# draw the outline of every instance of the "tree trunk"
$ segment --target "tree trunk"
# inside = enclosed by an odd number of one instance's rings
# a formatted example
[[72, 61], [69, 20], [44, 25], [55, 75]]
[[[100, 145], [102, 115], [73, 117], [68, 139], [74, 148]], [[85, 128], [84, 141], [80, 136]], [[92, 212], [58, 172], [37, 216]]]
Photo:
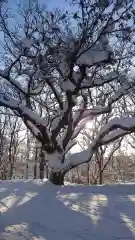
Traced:
[[38, 178], [37, 177], [37, 164], [35, 162], [34, 169], [34, 179]]
[[80, 183], [80, 180], [78, 167], [76, 167], [77, 174], [78, 178], [78, 183]]
[[47, 180], [49, 176], [48, 171], [49, 171], [48, 168], [47, 163], [45, 163], [45, 168], [46, 176]]
[[43, 150], [43, 146], [40, 150], [40, 163], [39, 167], [40, 173], [40, 179], [44, 179], [44, 166], [45, 162]]
[[102, 185], [103, 183], [103, 169], [102, 171], [103, 163], [103, 158], [101, 156], [101, 160], [100, 158], [98, 165], [99, 165], [99, 184]]
[[4, 169], [3, 176], [3, 180], [6, 180], [7, 178], [7, 172], [5, 167]]
[[26, 164], [25, 169], [25, 179], [28, 179], [28, 168], [29, 168], [28, 164]]
[[65, 171], [64, 173], [62, 172], [51, 172], [50, 175], [50, 180], [53, 184], [58, 185], [64, 185], [64, 181]]
[[1, 180], [4, 180], [4, 173], [2, 169], [1, 174]]
[[90, 185], [90, 164], [88, 162], [87, 169], [87, 184]]
[[100, 170], [99, 175], [99, 184], [102, 185], [103, 183], [103, 172], [104, 171]]
[[8, 164], [8, 177], [10, 181], [12, 179], [13, 171], [13, 165], [10, 161]]
[[36, 146], [35, 153], [35, 158], [34, 171], [34, 179], [38, 178], [37, 177], [37, 158], [38, 152], [38, 148]]
[[44, 179], [44, 164], [41, 160], [39, 167], [40, 173], [40, 179]]

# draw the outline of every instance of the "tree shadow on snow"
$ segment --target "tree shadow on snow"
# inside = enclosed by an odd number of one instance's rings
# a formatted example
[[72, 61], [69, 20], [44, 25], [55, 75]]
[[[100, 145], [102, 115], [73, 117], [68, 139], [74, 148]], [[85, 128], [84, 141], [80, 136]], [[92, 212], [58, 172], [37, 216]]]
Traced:
[[0, 221], [0, 239], [20, 240], [23, 239], [31, 239], [35, 236], [37, 240], [52, 240], [56, 239], [63, 240], [71, 240], [75, 239], [79, 240], [83, 239], [87, 240], [116, 239], [121, 239], [128, 240], [135, 239], [134, 231], [135, 227], [133, 221], [135, 217], [134, 205], [135, 197], [134, 193], [135, 185], [127, 185], [127, 188], [123, 185], [93, 187], [77, 186], [72, 186], [68, 185], [63, 187], [55, 186], [48, 182], [32, 181], [20, 181], [16, 182], [12, 181], [10, 182], [6, 181], [0, 184], [0, 206], [1, 210]]

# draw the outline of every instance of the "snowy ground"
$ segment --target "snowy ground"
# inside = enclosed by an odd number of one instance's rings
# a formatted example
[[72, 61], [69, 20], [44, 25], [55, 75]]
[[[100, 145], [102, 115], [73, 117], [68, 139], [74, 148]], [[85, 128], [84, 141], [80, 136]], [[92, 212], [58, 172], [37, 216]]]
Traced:
[[69, 185], [62, 187], [53, 186], [52, 184], [46, 181], [41, 182], [40, 180], [19, 180], [17, 181], [0, 181], [0, 207], [1, 211], [0, 216], [0, 240], [115, 240], [128, 240], [135, 239], [135, 184], [125, 184], [110, 186], [100, 186], [88, 187]]

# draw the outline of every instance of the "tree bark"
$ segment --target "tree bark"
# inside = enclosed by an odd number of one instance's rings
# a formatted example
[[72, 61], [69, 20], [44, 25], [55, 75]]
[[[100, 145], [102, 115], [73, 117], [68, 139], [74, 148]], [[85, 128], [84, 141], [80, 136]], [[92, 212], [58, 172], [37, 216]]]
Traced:
[[88, 162], [87, 169], [87, 183], [89, 187], [90, 184], [90, 164]]
[[48, 170], [49, 172], [48, 167], [46, 162], [45, 165], [45, 172], [47, 180], [49, 177]]
[[13, 166], [12, 162], [9, 162], [8, 165], [8, 177], [10, 181], [12, 179], [13, 171]]
[[103, 157], [101, 157], [98, 162], [99, 170], [99, 184], [102, 185], [103, 183], [103, 170], [102, 172], [103, 164]]
[[50, 180], [53, 184], [57, 185], [61, 185], [59, 186], [64, 185], [64, 181], [65, 171], [64, 173], [62, 172], [51, 172], [50, 175]]
[[34, 169], [34, 179], [38, 178], [37, 177], [37, 164], [35, 162]]
[[99, 184], [102, 185], [103, 183], [103, 172], [104, 171], [100, 170], [99, 175]]
[[40, 150], [40, 163], [39, 167], [40, 173], [40, 179], [44, 179], [44, 166], [45, 162], [43, 150], [43, 146]]
[[40, 173], [40, 179], [44, 179], [44, 164], [41, 160], [39, 167]]

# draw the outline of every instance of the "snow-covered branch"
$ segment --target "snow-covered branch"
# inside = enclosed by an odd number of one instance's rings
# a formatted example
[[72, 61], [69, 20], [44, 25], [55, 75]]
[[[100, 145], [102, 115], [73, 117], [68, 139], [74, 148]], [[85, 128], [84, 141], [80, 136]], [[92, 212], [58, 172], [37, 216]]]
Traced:
[[51, 89], [53, 93], [54, 94], [57, 101], [60, 107], [61, 110], [63, 108], [63, 104], [61, 100], [60, 95], [56, 88], [53, 84], [51, 80], [48, 78], [46, 78], [46, 81], [49, 86]]
[[103, 145], [111, 142], [117, 139], [130, 133], [135, 131], [135, 117], [122, 117], [118, 118], [115, 118], [111, 120], [102, 128], [100, 132], [97, 136], [96, 141], [98, 141]]
[[69, 170], [73, 168], [82, 164], [90, 161], [93, 155], [94, 151], [90, 148], [87, 149], [80, 152], [75, 153], [71, 155], [65, 160], [65, 164], [64, 164], [66, 168], [70, 169]]
[[112, 108], [112, 104], [113, 104], [118, 101], [121, 97], [129, 93], [129, 91], [132, 91], [133, 89], [128, 83], [127, 81], [127, 84], [122, 84], [124, 85], [120, 87], [115, 94], [112, 95], [108, 100], [108, 106], [101, 106], [99, 105], [94, 107], [90, 109], [86, 109], [82, 115], [82, 119], [90, 117], [91, 119], [94, 116], [99, 116], [97, 115], [108, 113], [110, 112]]
[[88, 121], [90, 120], [90, 117], [83, 119], [78, 125], [75, 129], [71, 139], [75, 139], [83, 129], [84, 129], [87, 122]]
[[111, 72], [109, 73], [104, 76], [100, 76], [102, 77], [94, 79], [90, 76], [87, 76], [85, 81], [83, 82], [82, 82], [81, 86], [82, 90], [84, 88], [90, 88], [103, 86], [104, 84], [112, 82], [118, 79], [119, 75], [118, 77], [118, 73], [117, 75], [116, 72]]
[[76, 62], [77, 64], [77, 65], [81, 66], [83, 64], [89, 67], [90, 67], [96, 64], [96, 65], [109, 61], [107, 62], [114, 60], [114, 55], [112, 50], [110, 46], [109, 45], [105, 46], [105, 44], [101, 41], [98, 43], [97, 43], [94, 45], [88, 48], [90, 49], [83, 51], [83, 53], [79, 54], [79, 56]]
[[[37, 129], [38, 128], [42, 133], [47, 141], [50, 141], [49, 137], [47, 133], [47, 124], [44, 119], [43, 119], [36, 113], [30, 109], [26, 106], [24, 105], [19, 101], [12, 98], [11, 98], [8, 100], [3, 98], [5, 97], [1, 96], [0, 97], [0, 105], [4, 107], [9, 108], [18, 112], [22, 119], [27, 122], [28, 121], [30, 121], [32, 125], [33, 123]], [[29, 125], [28, 123], [27, 126], [30, 126], [31, 129], [30, 123]]]
[[24, 95], [26, 95], [27, 92], [25, 90], [21, 85], [19, 82], [19, 81], [16, 80], [11, 78], [8, 72], [8, 68], [7, 70], [1, 70], [0, 68], [0, 77], [6, 80], [10, 83], [12, 83], [10, 84], [16, 88], [16, 90], [17, 90]]
[[[72, 154], [72, 155], [68, 157], [68, 158], [65, 162], [65, 164], [69, 169], [84, 163], [86, 163], [90, 161], [94, 152], [95, 152], [98, 147], [103, 145], [108, 144], [132, 132], [135, 132], [135, 117], [121, 117], [119, 118], [115, 118], [109, 121], [100, 131], [96, 137], [92, 142], [89, 147], [89, 148], [79, 153]], [[113, 150], [117, 149], [119, 146], [119, 141], [117, 146], [117, 143]]]
[[91, 119], [92, 116], [97, 116], [101, 114], [109, 113], [111, 109], [109, 108], [111, 107], [106, 106], [108, 107], [103, 107], [99, 105], [100, 106], [94, 106], [96, 107], [86, 110], [88, 109], [85, 110], [82, 116], [82, 119], [90, 117], [89, 118]]

